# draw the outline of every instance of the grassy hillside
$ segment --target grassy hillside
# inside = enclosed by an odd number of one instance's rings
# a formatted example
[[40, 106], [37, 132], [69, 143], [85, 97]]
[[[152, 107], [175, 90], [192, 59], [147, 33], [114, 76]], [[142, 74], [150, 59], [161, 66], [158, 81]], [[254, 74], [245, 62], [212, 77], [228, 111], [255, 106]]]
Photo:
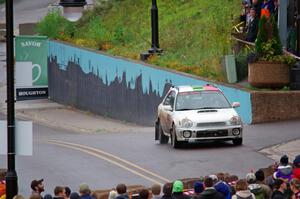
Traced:
[[[182, 71], [217, 80], [222, 80], [223, 76], [220, 67], [221, 60], [222, 56], [231, 52], [231, 48], [230, 33], [233, 22], [239, 16], [241, 0], [158, 0], [160, 45], [164, 52], [162, 56], [155, 56], [150, 58], [149, 62], [157, 65]], [[150, 14], [151, 0], [98, 0], [98, 4], [93, 10], [87, 11], [81, 19], [75, 23], [68, 22], [55, 13], [50, 14], [41, 21], [38, 27], [40, 34], [46, 35], [53, 38], [69, 41], [80, 45], [102, 50], [106, 51], [111, 54], [118, 55], [135, 59], [139, 59], [139, 53], [149, 50], [151, 42]]]

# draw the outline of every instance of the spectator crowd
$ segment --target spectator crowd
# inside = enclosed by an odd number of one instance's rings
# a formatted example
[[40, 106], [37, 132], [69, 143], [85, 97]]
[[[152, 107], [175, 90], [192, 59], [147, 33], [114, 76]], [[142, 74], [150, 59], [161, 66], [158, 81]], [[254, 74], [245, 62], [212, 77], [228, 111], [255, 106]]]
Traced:
[[[255, 42], [258, 32], [259, 21], [263, 16], [267, 18], [274, 17], [276, 22], [277, 20], [278, 22], [279, 0], [242, 0], [242, 11], [240, 17], [240, 21], [243, 22], [244, 26], [242, 26], [242, 32], [246, 33], [246, 41], [251, 42]], [[290, 52], [295, 53], [296, 51], [296, 13], [295, 8], [289, 8], [287, 12], [288, 13], [287, 22], [288, 33], [286, 41], [287, 41], [287, 48]], [[288, 1], [294, 1], [292, 0], [285, 0]]]
[[[162, 186], [159, 184], [154, 184], [150, 189], [140, 188], [134, 193], [133, 191], [129, 192], [125, 184], [119, 184], [104, 197], [99, 197], [96, 192], [92, 192], [88, 184], [84, 183], [80, 184], [79, 187], [78, 192], [72, 192], [70, 188], [66, 186], [56, 186], [53, 191], [53, 195], [49, 194], [43, 195], [44, 189], [43, 179], [37, 180], [32, 180], [31, 185], [32, 193], [29, 199], [300, 199], [300, 155], [296, 156], [293, 162], [289, 162], [289, 156], [285, 155], [280, 158], [280, 163], [272, 166], [273, 171], [270, 176], [265, 176], [265, 172], [261, 168], [255, 172], [250, 172], [242, 179], [240, 179], [236, 176], [223, 173], [213, 174], [197, 180], [193, 181], [193, 189], [188, 189], [184, 186], [184, 182], [180, 180], [177, 180], [172, 183], [167, 183]], [[0, 199], [5, 199], [5, 181], [1, 181], [0, 192]], [[13, 199], [26, 199], [21, 195], [16, 195]]]

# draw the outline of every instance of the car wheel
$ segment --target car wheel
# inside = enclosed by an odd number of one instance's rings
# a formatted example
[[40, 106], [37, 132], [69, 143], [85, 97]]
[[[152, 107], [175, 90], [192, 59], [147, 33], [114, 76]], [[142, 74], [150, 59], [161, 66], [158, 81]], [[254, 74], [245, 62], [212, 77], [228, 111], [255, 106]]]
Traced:
[[173, 127], [172, 127], [170, 135], [171, 135], [171, 143], [172, 147], [176, 149], [181, 147], [181, 145], [179, 141], [177, 141], [177, 139], [176, 134], [174, 128], [174, 124]]
[[243, 141], [243, 138], [238, 138], [233, 140], [232, 139], [233, 144], [237, 146], [242, 145]]
[[159, 121], [158, 127], [159, 141], [160, 144], [167, 144], [169, 140], [169, 137], [165, 135], [162, 129], [160, 122]]

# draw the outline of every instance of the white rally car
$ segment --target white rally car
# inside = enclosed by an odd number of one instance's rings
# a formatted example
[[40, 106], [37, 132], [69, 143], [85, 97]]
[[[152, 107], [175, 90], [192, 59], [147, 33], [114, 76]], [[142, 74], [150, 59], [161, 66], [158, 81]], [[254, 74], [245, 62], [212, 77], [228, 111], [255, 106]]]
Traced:
[[183, 86], [171, 87], [161, 104], [158, 107], [157, 119], [155, 125], [155, 140], [159, 140], [160, 144], [167, 144], [170, 136], [171, 140], [171, 144], [173, 148], [177, 148], [181, 147], [183, 143], [194, 142], [204, 140], [232, 140], [234, 145], [241, 145], [243, 141], [242, 133], [243, 125], [240, 117], [234, 108], [239, 107], [241, 103], [235, 102], [231, 105], [221, 90], [211, 85], [207, 85], [203, 86]]

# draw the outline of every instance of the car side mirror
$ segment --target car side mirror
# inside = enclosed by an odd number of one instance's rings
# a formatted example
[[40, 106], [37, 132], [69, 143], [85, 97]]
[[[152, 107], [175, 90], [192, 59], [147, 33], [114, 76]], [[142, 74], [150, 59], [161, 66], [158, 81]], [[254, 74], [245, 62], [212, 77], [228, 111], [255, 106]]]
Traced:
[[232, 105], [233, 109], [234, 108], [240, 107], [240, 103], [238, 102], [233, 102]]
[[165, 111], [172, 111], [174, 109], [170, 106], [172, 105], [164, 105], [163, 108]]

